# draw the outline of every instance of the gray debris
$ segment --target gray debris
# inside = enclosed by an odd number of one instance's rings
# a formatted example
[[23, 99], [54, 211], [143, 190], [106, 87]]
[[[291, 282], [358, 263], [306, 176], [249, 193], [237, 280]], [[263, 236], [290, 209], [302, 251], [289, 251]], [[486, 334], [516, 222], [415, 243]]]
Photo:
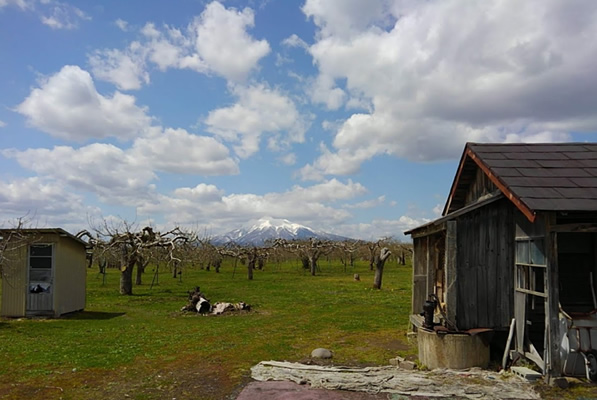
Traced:
[[458, 370], [438, 369], [430, 371], [410, 371], [390, 366], [358, 368], [321, 366], [296, 363], [269, 361], [259, 363], [251, 369], [253, 379], [260, 381], [274, 380], [279, 381], [283, 380], [297, 383], [306, 381], [314, 388], [357, 391], [371, 393], [391, 393], [401, 395], [436, 398], [487, 399], [499, 400], [506, 399], [535, 400], [540, 398], [530, 384], [511, 374], [501, 374], [477, 368], [466, 370]]

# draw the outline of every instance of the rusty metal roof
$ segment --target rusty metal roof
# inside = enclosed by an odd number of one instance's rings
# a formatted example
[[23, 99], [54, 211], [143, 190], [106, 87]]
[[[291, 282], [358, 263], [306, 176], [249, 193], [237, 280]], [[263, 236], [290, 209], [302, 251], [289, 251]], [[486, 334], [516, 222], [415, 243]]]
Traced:
[[470, 184], [475, 178], [476, 171], [480, 168], [490, 179], [531, 221], [536, 211], [597, 211], [597, 143], [518, 144], [489, 144], [467, 143], [444, 211], [444, 216], [465, 206], [464, 200]]

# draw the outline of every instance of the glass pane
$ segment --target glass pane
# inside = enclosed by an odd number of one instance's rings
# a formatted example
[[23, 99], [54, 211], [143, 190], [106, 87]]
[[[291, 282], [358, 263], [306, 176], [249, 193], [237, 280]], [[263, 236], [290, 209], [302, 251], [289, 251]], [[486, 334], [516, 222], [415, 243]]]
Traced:
[[51, 269], [52, 263], [52, 258], [50, 257], [38, 257], [36, 258], [30, 258], [30, 267], [32, 268], [36, 268]]
[[30, 246], [30, 255], [35, 257], [36, 256], [52, 256], [52, 246], [50, 245], [34, 245]]
[[527, 264], [530, 263], [529, 250], [529, 242], [527, 241], [517, 241], [516, 244], [516, 262], [519, 263], [523, 263]]
[[531, 255], [531, 261], [530, 263], [534, 264], [545, 265], [544, 246], [544, 242], [541, 238], [540, 240], [535, 240], [531, 242], [531, 249], [530, 247]]
[[544, 271], [546, 271], [542, 268], [534, 268], [535, 278], [534, 286], [534, 290], [541, 293], [544, 293]]
[[30, 282], [51, 282], [51, 272], [50, 270], [42, 269], [38, 269], [36, 270], [31, 270], [30, 273], [29, 278]]

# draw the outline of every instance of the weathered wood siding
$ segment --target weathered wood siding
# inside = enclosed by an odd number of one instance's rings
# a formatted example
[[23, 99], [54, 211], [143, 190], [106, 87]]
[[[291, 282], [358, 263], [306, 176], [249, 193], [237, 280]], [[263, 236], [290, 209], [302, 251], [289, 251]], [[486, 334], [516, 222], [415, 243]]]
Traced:
[[498, 189], [495, 185], [489, 178], [481, 169], [477, 169], [475, 180], [470, 184], [468, 191], [465, 198], [465, 205], [467, 205], [477, 201], [481, 197], [488, 194], [492, 193]]
[[427, 273], [428, 263], [428, 248], [429, 236], [424, 236], [426, 237], [414, 238], [414, 245], [413, 276], [412, 303], [411, 314], [417, 314], [422, 312], [424, 303], [427, 297], [427, 283], [428, 277]]
[[497, 328], [507, 328], [513, 315], [514, 229], [513, 206], [508, 200], [504, 199], [465, 214], [457, 218], [457, 285], [458, 291], [457, 298], [456, 323], [461, 330], [480, 327]]

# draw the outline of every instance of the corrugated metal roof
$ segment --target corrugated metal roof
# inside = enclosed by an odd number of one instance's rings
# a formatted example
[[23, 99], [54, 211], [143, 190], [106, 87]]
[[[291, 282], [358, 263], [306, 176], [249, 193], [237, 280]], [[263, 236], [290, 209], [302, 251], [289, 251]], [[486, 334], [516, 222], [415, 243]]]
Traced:
[[[569, 211], [597, 211], [597, 144], [577, 143], [539, 144], [486, 144], [468, 143], [465, 151], [465, 155], [468, 148], [478, 163], [483, 164], [505, 190], [521, 201], [532, 211], [564, 210]], [[497, 153], [504, 158], [496, 157]]]

